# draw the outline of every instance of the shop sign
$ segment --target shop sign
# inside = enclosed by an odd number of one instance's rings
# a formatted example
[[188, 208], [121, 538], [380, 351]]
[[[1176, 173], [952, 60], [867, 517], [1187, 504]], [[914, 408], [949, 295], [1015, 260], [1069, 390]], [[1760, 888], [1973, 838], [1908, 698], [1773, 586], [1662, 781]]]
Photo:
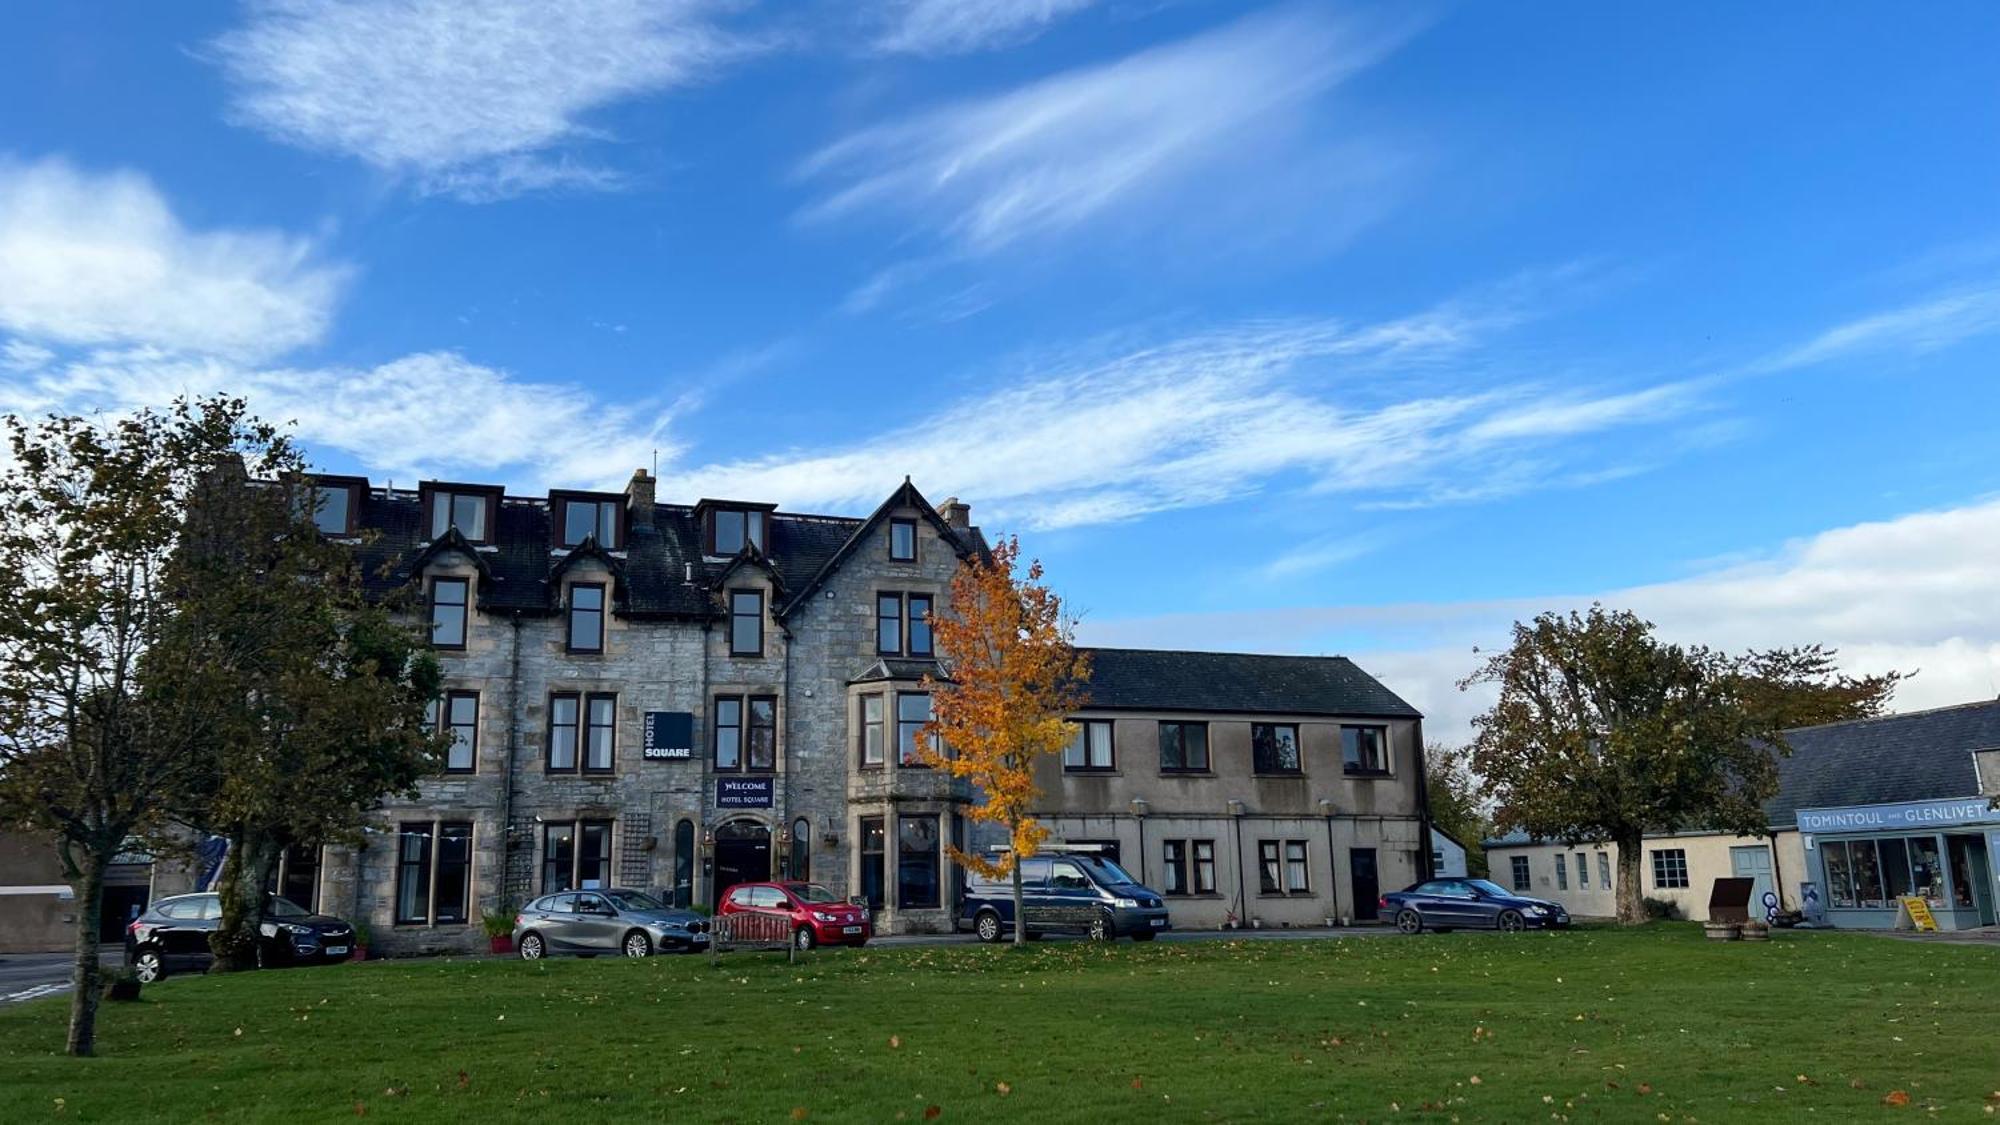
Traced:
[[716, 808], [773, 808], [774, 785], [772, 777], [750, 777], [738, 778], [722, 777], [716, 779]]
[[1936, 932], [1938, 928], [1927, 901], [1919, 896], [1902, 896], [1897, 900], [1906, 912], [1915, 930], [1921, 932]]
[[693, 752], [693, 714], [688, 712], [645, 712], [643, 725], [642, 758], [646, 760], [690, 760]]
[[2000, 820], [2000, 809], [1995, 809], [1987, 797], [1970, 798], [1825, 809], [1800, 809], [1797, 815], [1798, 828], [1803, 832], [1846, 832], [1897, 831], [1916, 828], [1978, 823]]

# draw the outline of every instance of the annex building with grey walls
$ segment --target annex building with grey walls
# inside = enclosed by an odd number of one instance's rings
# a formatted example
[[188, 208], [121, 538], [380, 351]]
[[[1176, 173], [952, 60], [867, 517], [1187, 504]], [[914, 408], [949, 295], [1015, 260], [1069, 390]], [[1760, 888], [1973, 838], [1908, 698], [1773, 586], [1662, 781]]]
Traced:
[[[612, 886], [646, 889], [684, 905], [709, 906], [733, 883], [805, 878], [870, 904], [880, 933], [949, 931], [964, 883], [945, 846], [982, 850], [997, 841], [966, 817], [973, 791], [918, 758], [915, 734], [930, 717], [925, 677], [940, 675], [929, 619], [948, 610], [952, 575], [988, 548], [965, 503], [932, 504], [906, 479], [866, 518], [798, 514], [753, 501], [664, 502], [643, 470], [619, 493], [561, 490], [526, 498], [483, 483], [428, 482], [398, 490], [350, 477], [319, 477], [321, 530], [353, 546], [379, 595], [405, 594], [427, 625], [446, 678], [433, 720], [453, 736], [440, 773], [375, 811], [360, 846], [342, 842], [288, 851], [274, 888], [312, 908], [367, 923], [376, 948], [397, 954], [480, 948], [480, 916], [559, 889]], [[1175, 925], [1306, 925], [1373, 916], [1373, 896], [1419, 877], [1427, 856], [1419, 713], [1349, 661], [1333, 658], [1095, 649], [1092, 698], [1069, 754], [1045, 762], [1043, 813], [1057, 843], [1101, 844], [1171, 897]]]

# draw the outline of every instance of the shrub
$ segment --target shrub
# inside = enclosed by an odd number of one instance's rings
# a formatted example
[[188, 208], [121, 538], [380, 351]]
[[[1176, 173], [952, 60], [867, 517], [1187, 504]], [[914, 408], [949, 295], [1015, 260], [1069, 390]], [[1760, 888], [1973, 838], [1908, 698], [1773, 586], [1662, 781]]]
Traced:
[[1643, 904], [1647, 917], [1652, 920], [1680, 920], [1682, 915], [1677, 904], [1671, 901], [1648, 897], [1643, 900]]

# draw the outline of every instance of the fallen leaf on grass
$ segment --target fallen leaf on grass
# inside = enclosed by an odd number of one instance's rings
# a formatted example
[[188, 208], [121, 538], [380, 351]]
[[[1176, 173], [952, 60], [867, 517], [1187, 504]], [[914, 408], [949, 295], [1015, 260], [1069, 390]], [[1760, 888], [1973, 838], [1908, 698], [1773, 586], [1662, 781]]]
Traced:
[[1649, 1095], [1653, 1092], [1653, 1088], [1650, 1083], [1641, 1082], [1636, 1087], [1636, 1092], [1641, 1095]]
[[942, 1111], [940, 1106], [933, 1104], [927, 1106], [923, 1115], [926, 1120], [932, 1120], [937, 1118], [941, 1115]]
[[1131, 1088], [1135, 1090], [1143, 1089], [1143, 1081], [1141, 1077], [1134, 1077], [1131, 1082]]
[[996, 1091], [1000, 1096], [1005, 1096], [1011, 1094], [1011, 1085], [1005, 1081], [996, 1083]]
[[890, 1035], [888, 1042], [891, 1049], [900, 1049], [902, 1042], [899, 1035]]
[[1905, 1091], [1899, 1089], [1891, 1091], [1883, 1096], [1881, 1102], [1884, 1106], [1897, 1107], [1907, 1106], [1910, 1101], [1910, 1095]]
[[806, 1107], [802, 1106], [794, 1106], [790, 1112], [790, 1119], [797, 1121], [801, 1121], [806, 1119], [808, 1115], [808, 1111]]

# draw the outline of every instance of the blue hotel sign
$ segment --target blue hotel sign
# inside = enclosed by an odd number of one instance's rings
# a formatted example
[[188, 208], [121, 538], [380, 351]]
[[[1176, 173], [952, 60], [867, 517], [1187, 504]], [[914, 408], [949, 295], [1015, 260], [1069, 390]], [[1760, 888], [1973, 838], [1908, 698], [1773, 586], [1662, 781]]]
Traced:
[[734, 778], [724, 777], [716, 778], [716, 808], [773, 808], [774, 789], [773, 778], [767, 776]]
[[693, 714], [686, 712], [645, 712], [643, 725], [642, 758], [646, 760], [690, 760], [693, 752]]
[[2000, 809], [1993, 808], [1991, 800], [1984, 796], [1958, 799], [1820, 809], [1800, 809], [1796, 815], [1801, 832], [1822, 833], [1886, 831], [2000, 822]]

